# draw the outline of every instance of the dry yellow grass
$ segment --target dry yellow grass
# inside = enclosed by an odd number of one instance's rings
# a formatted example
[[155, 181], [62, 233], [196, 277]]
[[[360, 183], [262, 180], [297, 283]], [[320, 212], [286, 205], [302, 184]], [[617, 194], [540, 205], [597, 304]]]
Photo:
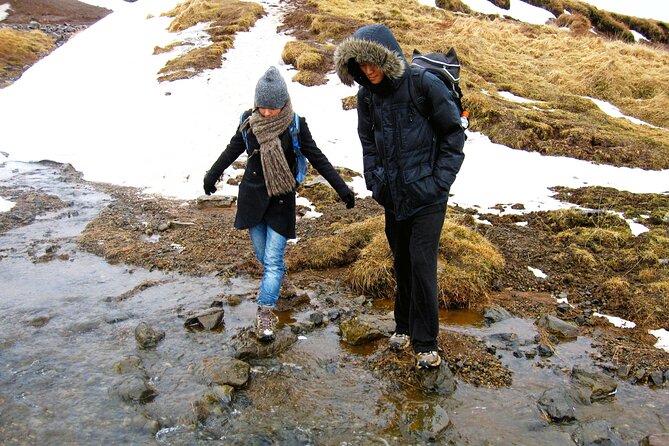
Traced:
[[54, 49], [55, 45], [53, 38], [37, 30], [27, 32], [5, 28], [0, 28], [0, 69], [11, 66], [16, 66], [20, 67], [32, 64], [47, 54]]
[[396, 283], [394, 276], [392, 257], [387, 240], [384, 233], [380, 230], [371, 240], [369, 244], [362, 249], [357, 260], [347, 271], [347, 280], [353, 289], [358, 292], [372, 297], [390, 299], [395, 297]]
[[[476, 232], [447, 218], [441, 235], [437, 276], [440, 302], [445, 307], [459, 307], [480, 308], [487, 301], [493, 281], [504, 266], [504, 259], [497, 249], [487, 240]], [[392, 258], [384, 232], [379, 232], [361, 252], [357, 260], [348, 270], [348, 281], [352, 288], [358, 292], [378, 298], [394, 298], [396, 286], [392, 270]]]
[[[221, 0], [187, 0], [163, 15], [174, 18], [168, 29], [171, 32], [179, 32], [199, 23], [211, 22], [206, 31], [209, 35], [212, 43], [205, 47], [195, 48], [168, 62], [159, 72], [159, 81], [168, 81], [189, 78], [208, 69], [219, 68], [222, 64], [222, 57], [225, 52], [232, 47], [236, 32], [247, 30], [255, 24], [256, 20], [264, 15], [264, 9], [260, 4], [248, 2]], [[163, 49], [155, 48], [154, 53], [163, 52]], [[176, 44], [169, 49], [182, 44]]]
[[334, 235], [309, 240], [306, 245], [292, 251], [286, 258], [286, 263], [289, 270], [296, 270], [308, 268], [320, 269], [335, 266], [342, 266], [350, 264], [357, 258], [360, 251], [378, 232], [383, 231], [384, 222], [382, 217], [377, 217], [336, 229]]
[[[669, 98], [666, 87], [669, 83], [669, 53], [659, 48], [609, 40], [587, 33], [581, 36], [550, 26], [537, 26], [505, 20], [452, 14], [445, 11], [422, 6], [411, 0], [393, 0], [379, 4], [370, 0], [311, 0], [312, 11], [301, 20], [293, 18], [293, 23], [303, 23], [317, 39], [338, 41], [351, 34], [347, 26], [358, 20], [360, 24], [383, 23], [391, 27], [407, 55], [415, 48], [424, 52], [456, 48], [463, 64], [462, 76], [465, 105], [472, 111], [470, 119], [473, 129], [483, 131], [495, 141], [520, 149], [573, 157], [604, 163], [653, 169], [669, 169]], [[666, 129], [656, 129], [606, 115], [583, 95], [612, 102], [625, 113]], [[520, 96], [545, 102], [536, 109], [508, 101], [496, 95], [496, 91], [509, 91]]]

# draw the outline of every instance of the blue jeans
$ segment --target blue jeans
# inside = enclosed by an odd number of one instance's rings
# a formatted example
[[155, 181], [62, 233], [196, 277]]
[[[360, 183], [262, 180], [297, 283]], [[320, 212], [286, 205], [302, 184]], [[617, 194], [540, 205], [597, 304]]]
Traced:
[[256, 257], [264, 267], [263, 275], [259, 294], [257, 301], [259, 305], [274, 307], [278, 299], [283, 277], [285, 273], [284, 254], [287, 241], [287, 238], [276, 232], [263, 221], [259, 224], [249, 229], [251, 239], [253, 244]]

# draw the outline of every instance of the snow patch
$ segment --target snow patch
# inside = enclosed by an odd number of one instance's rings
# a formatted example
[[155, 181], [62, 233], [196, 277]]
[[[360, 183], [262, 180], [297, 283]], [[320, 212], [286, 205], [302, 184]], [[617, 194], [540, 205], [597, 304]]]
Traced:
[[0, 212], [7, 212], [12, 209], [15, 205], [15, 203], [9, 201], [1, 197], [0, 198]]
[[649, 333], [659, 339], [655, 345], [656, 348], [662, 349], [669, 352], [669, 332], [665, 329], [659, 329], [657, 330], [650, 330]]
[[635, 41], [638, 42], [643, 40], [644, 41], [650, 41], [645, 36], [638, 32], [634, 30], [630, 30], [630, 31], [634, 37]]
[[11, 5], [8, 3], [4, 3], [6, 4], [0, 4], [0, 21], [2, 21], [6, 19], [7, 18], [9, 14], [9, 10], [11, 9]]
[[544, 101], [541, 101], [529, 99], [514, 95], [513, 93], [506, 91], [499, 91], [498, 95], [509, 101], [517, 103], [539, 103]]
[[303, 206], [309, 209], [306, 213], [303, 218], [319, 218], [323, 214], [315, 211], [315, 207], [308, 199], [304, 197], [298, 196], [296, 199], [296, 206]]
[[632, 328], [637, 327], [635, 323], [618, 317], [602, 314], [597, 312], [593, 312], [594, 316], [606, 318], [610, 323], [617, 327], [622, 328]]
[[528, 270], [532, 272], [537, 278], [546, 279], [548, 276], [543, 272], [539, 269], [528, 266]]
[[540, 25], [545, 24], [548, 20], [557, 18], [552, 13], [542, 8], [530, 5], [520, 0], [511, 0], [509, 10], [502, 9], [485, 0], [463, 0], [463, 2], [473, 10], [485, 14], [490, 14], [502, 16], [507, 16], [526, 23]]
[[646, 125], [651, 127], [658, 128], [658, 127], [636, 118], [629, 116], [623, 114], [617, 107], [610, 103], [605, 101], [590, 97], [584, 96], [584, 98], [589, 99], [595, 103], [599, 107], [601, 111], [608, 115], [612, 117], [619, 118], [623, 118], [628, 120], [633, 123], [640, 125]]

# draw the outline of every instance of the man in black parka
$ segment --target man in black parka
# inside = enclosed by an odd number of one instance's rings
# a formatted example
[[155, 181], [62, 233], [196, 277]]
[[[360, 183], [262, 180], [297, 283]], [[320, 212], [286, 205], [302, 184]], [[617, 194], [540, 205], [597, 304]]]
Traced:
[[449, 89], [435, 76], [430, 73], [416, 77], [422, 81], [419, 89], [428, 102], [429, 117], [422, 116], [412, 101], [410, 75], [418, 69], [408, 67], [399, 44], [389, 28], [383, 25], [369, 25], [361, 28], [337, 47], [335, 54], [336, 71], [344, 84], [351, 85], [356, 81], [360, 86], [357, 96], [358, 131], [363, 150], [364, 178], [373, 198], [385, 208], [385, 231], [393, 255], [397, 290], [394, 310], [396, 329], [390, 340], [391, 349], [402, 349], [411, 344], [416, 353], [418, 367], [437, 367], [441, 362], [437, 347], [438, 321], [437, 254], [449, 192], [464, 159], [463, 149], [465, 138], [458, 109]]

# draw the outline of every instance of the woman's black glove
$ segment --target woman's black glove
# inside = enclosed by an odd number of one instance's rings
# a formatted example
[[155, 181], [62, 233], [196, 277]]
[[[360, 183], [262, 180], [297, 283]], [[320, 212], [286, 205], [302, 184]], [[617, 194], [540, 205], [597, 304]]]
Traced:
[[342, 201], [346, 204], [346, 208], [349, 209], [353, 208], [355, 204], [355, 196], [353, 192], [349, 189], [349, 190], [345, 195], [341, 197]]
[[208, 174], [204, 176], [204, 191], [206, 195], [210, 195], [216, 192], [217, 190], [216, 185], [215, 187], [216, 181], [216, 179], [212, 176]]

